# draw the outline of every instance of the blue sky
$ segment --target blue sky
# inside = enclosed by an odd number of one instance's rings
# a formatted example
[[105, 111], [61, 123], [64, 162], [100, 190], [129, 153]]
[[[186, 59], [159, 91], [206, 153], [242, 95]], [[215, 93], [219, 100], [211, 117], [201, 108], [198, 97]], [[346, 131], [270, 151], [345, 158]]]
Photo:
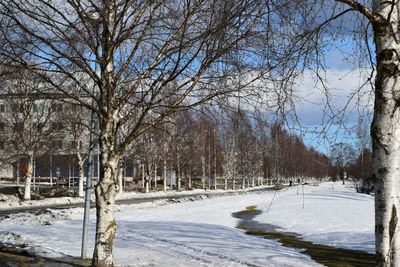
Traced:
[[372, 88], [370, 84], [366, 82], [371, 72], [369, 68], [358, 68], [359, 62], [356, 54], [354, 54], [352, 42], [350, 40], [346, 43], [340, 44], [340, 49], [331, 49], [325, 56], [327, 68], [325, 74], [325, 85], [328, 90], [328, 98], [325, 94], [322, 84], [318, 82], [310, 71], [306, 71], [295, 87], [296, 95], [303, 99], [296, 104], [296, 113], [302, 126], [294, 126], [296, 132], [303, 132], [302, 136], [307, 145], [311, 146], [324, 153], [329, 154], [330, 147], [333, 143], [342, 142], [350, 143], [356, 145], [355, 128], [360, 116], [366, 117], [369, 122], [371, 121], [371, 116], [373, 108], [373, 99]]

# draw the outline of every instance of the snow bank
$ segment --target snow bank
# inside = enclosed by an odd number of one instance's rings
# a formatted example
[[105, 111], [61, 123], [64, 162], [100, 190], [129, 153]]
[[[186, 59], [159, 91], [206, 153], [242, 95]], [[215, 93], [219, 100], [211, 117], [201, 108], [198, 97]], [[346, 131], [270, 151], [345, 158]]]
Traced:
[[[125, 192], [118, 194], [116, 198], [117, 200], [140, 199], [154, 198], [165, 197], [180, 196], [203, 195], [213, 196], [217, 195], [228, 194], [238, 194], [271, 187], [272, 186], [261, 186], [263, 187], [248, 188], [244, 189], [232, 190], [204, 190], [202, 189], [186, 190], [178, 192], [174, 190], [162, 191], [153, 191], [148, 193], [134, 192]], [[40, 200], [20, 201], [18, 197], [12, 195], [8, 195], [0, 194], [0, 209], [8, 209], [18, 207], [37, 207], [53, 205], [74, 204], [81, 203], [85, 202], [83, 198], [75, 197], [61, 197], [47, 198]], [[93, 192], [91, 196], [91, 201], [95, 202], [95, 197]]]

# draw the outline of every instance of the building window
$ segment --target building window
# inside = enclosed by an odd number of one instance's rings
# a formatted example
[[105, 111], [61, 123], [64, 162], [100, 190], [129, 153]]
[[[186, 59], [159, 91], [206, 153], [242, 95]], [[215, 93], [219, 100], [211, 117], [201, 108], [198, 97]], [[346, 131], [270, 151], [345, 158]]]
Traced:
[[33, 112], [38, 112], [42, 113], [44, 109], [44, 103], [34, 103], [33, 106]]

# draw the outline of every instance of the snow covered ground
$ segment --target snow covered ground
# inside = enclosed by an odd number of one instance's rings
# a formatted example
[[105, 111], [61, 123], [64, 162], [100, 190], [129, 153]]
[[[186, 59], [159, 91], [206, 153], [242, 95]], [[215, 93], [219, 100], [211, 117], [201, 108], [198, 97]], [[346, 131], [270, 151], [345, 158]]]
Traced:
[[275, 200], [268, 211], [268, 207], [259, 206], [264, 212], [260, 216], [256, 217], [256, 221], [280, 226], [284, 232], [292, 232], [300, 234], [303, 239], [317, 243], [340, 247], [366, 251], [372, 253], [375, 251], [374, 230], [374, 200], [373, 196], [362, 194], [357, 194], [350, 182], [343, 186], [341, 182], [335, 183], [324, 183], [317, 187], [304, 187], [304, 208], [302, 208], [303, 196], [301, 187], [295, 190], [289, 190], [284, 193], [277, 194]]
[[[320, 266], [307, 256], [294, 249], [282, 247], [278, 242], [244, 234], [242, 230], [236, 229], [238, 220], [232, 217], [232, 213], [242, 210], [251, 205], [256, 205], [265, 213], [255, 218], [263, 222], [279, 225], [284, 230], [298, 233], [308, 240], [345, 247], [357, 248], [370, 251], [373, 245], [373, 199], [365, 195], [357, 194], [351, 189], [337, 184], [325, 183], [318, 187], [304, 186], [304, 210], [302, 192], [297, 193], [297, 187], [280, 191], [274, 196], [274, 192], [252, 193], [241, 195], [227, 196], [196, 201], [170, 204], [163, 200], [152, 203], [119, 206], [116, 214], [118, 226], [114, 252], [116, 264], [120, 266], [269, 266]], [[78, 208], [64, 211], [55, 211], [34, 215], [12, 215], [1, 222], [0, 239], [12, 243], [10, 232], [23, 236], [23, 241], [32, 250], [50, 255], [65, 254], [79, 256], [82, 224], [82, 209]], [[91, 217], [90, 236], [94, 237], [95, 218], [93, 211]], [[90, 239], [89, 249], [93, 250], [93, 239]], [[20, 237], [18, 242], [22, 242]]]

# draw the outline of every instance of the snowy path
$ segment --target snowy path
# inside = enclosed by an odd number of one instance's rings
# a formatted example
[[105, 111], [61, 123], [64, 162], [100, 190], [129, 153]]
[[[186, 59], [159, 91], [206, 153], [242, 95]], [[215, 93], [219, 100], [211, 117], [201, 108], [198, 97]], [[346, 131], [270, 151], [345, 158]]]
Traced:
[[[307, 256], [294, 249], [282, 247], [278, 242], [244, 234], [241, 230], [235, 228], [238, 220], [232, 217], [232, 213], [242, 210], [251, 205], [257, 205], [260, 209], [267, 210], [273, 196], [272, 191], [263, 193], [221, 197], [192, 202], [188, 202], [163, 205], [159, 203], [121, 206], [116, 214], [118, 227], [115, 243], [115, 261], [118, 266], [157, 266], [164, 267], [175, 266], [219, 266], [223, 267], [250, 266], [320, 266]], [[291, 208], [301, 209], [302, 197], [296, 194], [296, 188], [281, 191], [277, 194], [267, 216], [261, 215], [257, 219], [270, 223], [278, 224], [286, 229], [303, 234], [307, 239], [318, 233], [301, 224], [302, 219], [305, 225], [313, 221], [312, 227], [329, 236], [333, 233], [332, 225], [337, 222], [328, 222], [332, 216], [325, 218], [318, 204], [311, 203], [323, 203], [325, 209], [336, 210], [335, 206], [339, 205], [338, 209], [344, 211], [340, 219], [355, 227], [347, 229], [349, 235], [338, 237], [348, 241], [347, 236], [353, 238], [358, 232], [353, 230], [359, 225], [368, 240], [372, 230], [364, 227], [357, 214], [348, 218], [346, 209], [363, 203], [367, 206], [373, 202], [371, 198], [367, 198], [363, 201], [364, 196], [353, 193], [345, 188], [341, 191], [340, 187], [326, 196], [330, 202], [325, 203], [324, 194], [329, 191], [330, 184], [325, 184], [319, 187], [305, 186], [305, 210], [315, 217], [304, 220], [303, 215], [311, 215], [303, 212], [294, 213]], [[65, 216], [69, 216], [71, 220], [58, 220], [50, 218], [55, 214], [45, 218], [51, 225], [42, 225], [44, 216], [12, 218], [1, 221], [1, 230], [19, 233], [36, 245], [61, 253], [79, 256], [82, 219], [82, 209], [73, 209], [68, 211], [56, 211]], [[92, 212], [90, 236], [94, 236], [95, 219]], [[273, 223], [269, 221], [272, 216], [277, 218]], [[94, 248], [92, 239], [89, 248]], [[365, 248], [363, 243], [357, 245]], [[288, 217], [292, 218], [288, 223]]]

